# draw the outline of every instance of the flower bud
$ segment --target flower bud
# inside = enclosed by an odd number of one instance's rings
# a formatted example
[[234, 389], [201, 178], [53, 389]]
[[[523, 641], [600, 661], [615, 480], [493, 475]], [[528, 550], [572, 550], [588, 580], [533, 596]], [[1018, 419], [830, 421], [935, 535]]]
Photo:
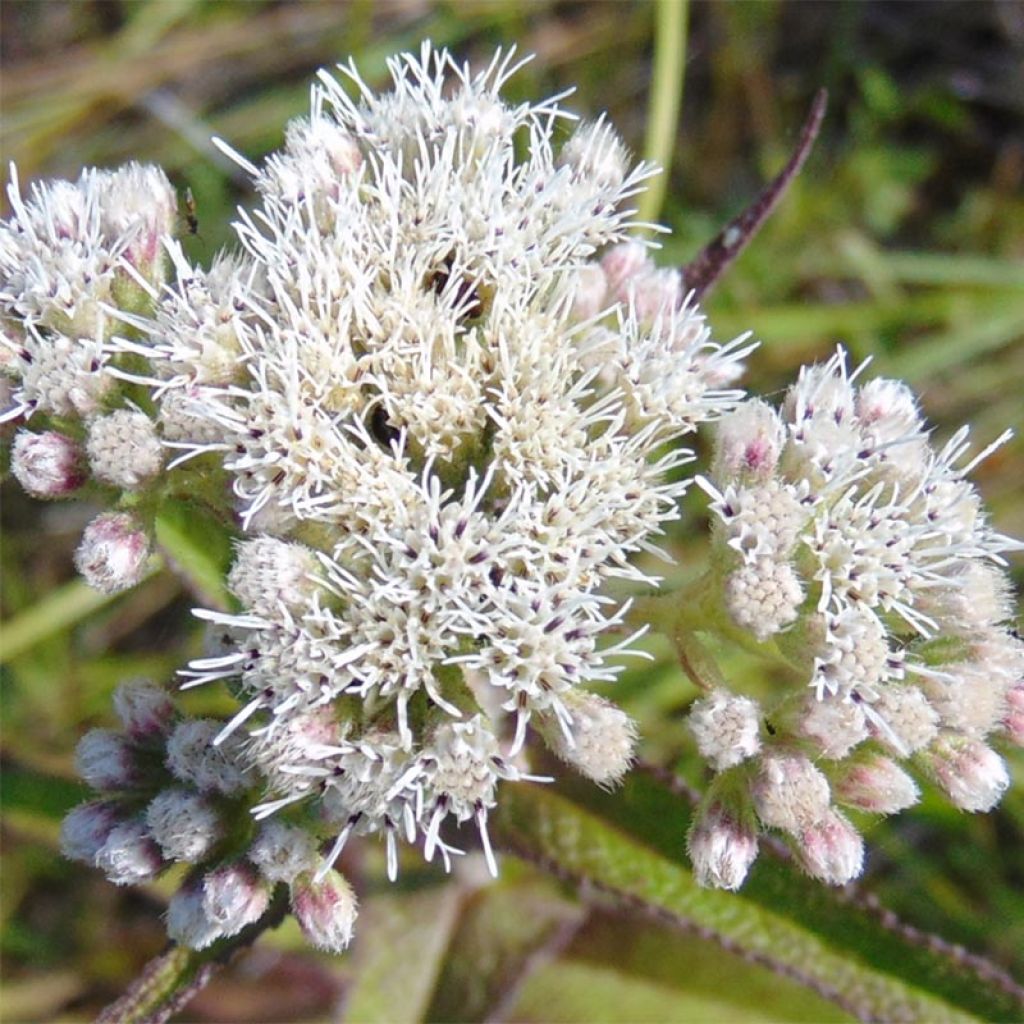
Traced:
[[164, 452], [153, 421], [144, 413], [128, 409], [122, 409], [96, 419], [91, 423], [86, 448], [91, 469], [97, 479], [123, 489], [135, 489], [147, 483], [160, 472], [164, 459]]
[[732, 572], [725, 581], [724, 596], [726, 607], [735, 624], [752, 632], [758, 641], [763, 642], [795, 621], [804, 598], [803, 586], [790, 563], [770, 557], [761, 557], [747, 561]]
[[552, 722], [544, 730], [544, 738], [552, 752], [583, 775], [600, 785], [608, 787], [616, 785], [629, 768], [632, 761], [636, 740], [636, 727], [631, 718], [612, 703], [592, 694], [574, 693], [563, 698], [569, 717], [569, 729], [571, 740], [557, 723]]
[[208, 920], [215, 924], [223, 936], [235, 935], [248, 925], [258, 921], [269, 905], [270, 888], [253, 866], [241, 861], [221, 865], [203, 876], [203, 910]]
[[837, 801], [864, 811], [886, 815], [893, 814], [913, 806], [919, 798], [919, 790], [913, 779], [891, 759], [880, 754], [871, 753], [851, 763], [840, 766], [838, 778], [833, 781], [832, 789]]
[[724, 801], [712, 798], [706, 802], [697, 813], [687, 838], [687, 845], [696, 880], [700, 886], [736, 890], [741, 886], [758, 854], [758, 837], [756, 825], [750, 814], [737, 807], [731, 809]]
[[775, 410], [760, 399], [752, 399], [742, 403], [718, 422], [715, 432], [715, 447], [712, 469], [713, 476], [720, 484], [740, 479], [746, 482], [765, 482], [772, 476], [786, 441], [785, 427]]
[[642, 321], [649, 322], [667, 314], [679, 307], [684, 296], [682, 279], [679, 270], [667, 268], [661, 268], [643, 272], [635, 276], [627, 285], [627, 299], [631, 301], [638, 317]]
[[898, 756], [907, 756], [927, 746], [937, 736], [939, 716], [919, 687], [900, 684], [890, 684], [881, 689], [870, 707], [871, 714], [868, 719], [869, 730], [875, 739]]
[[1024, 746], [1024, 682], [1014, 687], [1008, 692], [1006, 700], [1006, 712], [1003, 722], [1003, 726], [1011, 741], [1020, 746]]
[[173, 775], [181, 781], [190, 783], [202, 792], [230, 796], [244, 791], [250, 784], [250, 778], [239, 757], [239, 739], [230, 735], [215, 747], [214, 742], [224, 723], [208, 719], [187, 719], [176, 726], [167, 743], [166, 765]]
[[88, 479], [79, 445], [71, 438], [54, 431], [46, 431], [38, 434], [22, 429], [15, 436], [11, 456], [11, 470], [26, 492], [36, 498], [49, 499], [65, 497], [79, 488]]
[[686, 722], [694, 735], [701, 754], [717, 772], [733, 766], [755, 755], [760, 749], [760, 709], [756, 702], [748, 698], [734, 696], [723, 690], [716, 690], [694, 703]]
[[187, 863], [197, 863], [206, 857], [222, 837], [224, 829], [216, 807], [206, 798], [183, 787], [172, 787], [159, 792], [146, 808], [145, 819], [150, 833], [168, 860]]
[[86, 528], [75, 556], [75, 566], [88, 584], [104, 593], [113, 594], [134, 586], [142, 577], [149, 552], [149, 539], [138, 521], [130, 513], [101, 513]]
[[313, 873], [300, 876], [291, 885], [291, 908], [309, 942], [316, 948], [327, 952], [340, 953], [346, 948], [351, 940], [357, 909], [357, 902], [354, 892], [345, 878], [336, 871], [331, 871], [321, 880], [316, 882]]
[[163, 687], [144, 681], [122, 683], [113, 694], [114, 709], [129, 736], [138, 743], [159, 739], [167, 733], [176, 715], [176, 708], [170, 696]]
[[133, 788], [142, 782], [137, 753], [130, 741], [124, 734], [108, 729], [99, 728], [88, 731], [80, 740], [76, 749], [76, 769], [80, 777], [93, 788], [98, 790], [115, 791]]
[[971, 812], [983, 812], [991, 810], [999, 801], [1009, 785], [1009, 777], [1005, 763], [999, 755], [979, 741], [961, 739], [948, 735], [939, 738], [919, 755], [924, 767], [949, 797], [953, 804], [963, 810]]
[[159, 847], [149, 834], [143, 821], [134, 819], [118, 825], [113, 829], [95, 857], [95, 864], [116, 885], [132, 885], [153, 878], [164, 866]]
[[60, 847], [64, 856], [71, 860], [95, 866], [97, 854], [109, 837], [114, 828], [124, 821], [122, 810], [117, 803], [110, 801], [90, 801], [76, 806], [63, 819], [60, 832]]
[[271, 882], [290, 882], [301, 874], [311, 872], [316, 867], [318, 858], [317, 845], [313, 837], [303, 829], [272, 819], [262, 825], [247, 854], [248, 858], [259, 868], [265, 878]]
[[795, 836], [794, 843], [798, 858], [806, 871], [813, 877], [828, 884], [843, 885], [860, 875], [863, 869], [864, 846], [862, 837], [847, 819], [834, 810], [829, 810], [821, 820], [800, 830]]
[[628, 283], [638, 274], [654, 269], [654, 265], [648, 256], [649, 248], [637, 241], [627, 241], [614, 246], [601, 258], [601, 265], [607, 281], [608, 294], [617, 301], [623, 301], [627, 295]]
[[208, 947], [223, 934], [219, 925], [208, 917], [204, 908], [204, 894], [203, 879], [193, 878], [186, 882], [169, 900], [166, 917], [166, 925], [168, 934], [171, 939], [188, 948], [198, 950]]
[[797, 734], [813, 743], [822, 757], [834, 760], [842, 759], [869, 735], [864, 714], [856, 703], [839, 696], [826, 694], [819, 698], [813, 694], [807, 694], [798, 712], [795, 727]]
[[608, 288], [604, 272], [599, 264], [585, 264], [577, 272], [572, 311], [574, 319], [584, 321], [596, 316], [606, 307]]
[[763, 757], [751, 789], [758, 815], [765, 825], [779, 828], [794, 834], [823, 818], [829, 809], [830, 793], [827, 779], [805, 756], [774, 753]]

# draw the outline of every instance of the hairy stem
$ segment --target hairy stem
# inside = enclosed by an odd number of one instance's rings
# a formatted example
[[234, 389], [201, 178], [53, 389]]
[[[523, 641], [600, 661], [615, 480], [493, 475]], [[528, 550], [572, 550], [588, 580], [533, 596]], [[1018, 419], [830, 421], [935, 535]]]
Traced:
[[187, 1004], [234, 955], [251, 945], [263, 932], [280, 924], [288, 909], [287, 896], [280, 890], [264, 917], [236, 935], [219, 941], [201, 952], [174, 945], [149, 962], [138, 977], [121, 997], [103, 1010], [96, 1020], [96, 1024], [162, 1024]]

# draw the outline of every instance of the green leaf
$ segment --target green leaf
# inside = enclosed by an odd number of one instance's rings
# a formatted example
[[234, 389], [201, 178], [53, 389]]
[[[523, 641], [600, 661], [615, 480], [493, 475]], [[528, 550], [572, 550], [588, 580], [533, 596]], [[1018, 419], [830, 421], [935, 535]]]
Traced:
[[359, 915], [353, 966], [354, 979], [345, 1002], [345, 1019], [360, 1024], [414, 1024], [425, 1017], [457, 919], [464, 893], [453, 883], [418, 892], [399, 892], [394, 895], [378, 895], [367, 900]]
[[[635, 772], [628, 784], [612, 798], [618, 825], [613, 825], [548, 788], [521, 784], [506, 786], [493, 828], [505, 847], [571, 881], [602, 891], [681, 929], [695, 930], [748, 958], [800, 982], [859, 1018], [943, 1021], [1019, 1019], [1024, 1006], [1012, 984], [992, 983], [999, 972], [990, 965], [979, 972], [962, 954], [908, 941], [906, 931], [884, 923], [866, 904], [842, 900], [828, 890], [798, 875], [789, 865], [763, 857], [744, 890], [737, 894], [699, 888], [682, 860], [683, 839], [689, 814], [688, 806], [651, 779]], [[644, 842], [622, 829], [643, 828]]]
[[233, 605], [232, 599], [225, 586], [224, 581], [232, 559], [232, 534], [226, 526], [197, 504], [178, 500], [167, 500], [161, 506], [155, 522], [156, 538], [159, 545], [166, 553], [173, 567], [187, 582], [204, 604], [217, 610], [229, 610]]
[[537, 964], [553, 955], [571, 938], [586, 914], [584, 909], [559, 895], [549, 880], [539, 878], [505, 881], [512, 872], [505, 871], [501, 882], [468, 896], [426, 1019], [450, 1022], [507, 1019], [506, 1009], [523, 981]]

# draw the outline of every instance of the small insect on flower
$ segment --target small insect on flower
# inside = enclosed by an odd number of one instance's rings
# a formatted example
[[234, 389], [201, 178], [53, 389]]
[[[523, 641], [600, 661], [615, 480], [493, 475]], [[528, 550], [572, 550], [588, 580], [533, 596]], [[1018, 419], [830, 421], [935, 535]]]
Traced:
[[183, 217], [186, 223], [187, 231], [190, 236], [198, 236], [199, 225], [197, 211], [197, 205], [191, 187], [186, 187], [184, 197], [184, 210]]

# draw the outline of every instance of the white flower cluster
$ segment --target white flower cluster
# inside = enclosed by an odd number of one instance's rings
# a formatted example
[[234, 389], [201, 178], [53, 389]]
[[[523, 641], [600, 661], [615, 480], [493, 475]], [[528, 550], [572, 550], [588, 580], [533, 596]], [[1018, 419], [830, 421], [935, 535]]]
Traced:
[[[229, 472], [245, 531], [228, 584], [242, 607], [236, 614], [201, 612], [224, 635], [227, 649], [190, 666], [193, 683], [235, 678], [245, 705], [224, 735], [248, 722], [250, 756], [269, 786], [261, 815], [309, 798], [338, 833], [328, 866], [352, 833], [383, 833], [394, 872], [398, 838], [423, 842], [426, 854], [453, 852], [440, 835], [444, 819], [476, 822], [490, 858], [485, 828], [498, 780], [524, 777], [514, 762], [532, 720], [559, 756], [601, 784], [614, 783], [630, 763], [635, 732], [627, 715], [582, 689], [590, 681], [613, 679], [632, 636], [604, 645], [603, 636], [622, 632], [625, 609], [606, 594], [609, 578], [650, 581], [632, 562], [674, 517], [686, 482], [667, 477], [692, 455], [667, 443], [732, 407], [740, 395], [727, 389], [749, 347], [713, 344], [701, 314], [668, 288], [661, 303], [644, 305], [611, 290], [583, 317], [578, 300], [587, 279], [616, 263], [651, 273], [643, 247], [626, 241], [632, 197], [652, 170], [630, 167], [624, 145], [603, 121], [577, 126], [559, 149], [554, 141], [571, 119], [555, 102], [510, 106], [499, 94], [515, 67], [508, 53], [477, 74], [427, 46], [392, 61], [393, 91], [377, 96], [351, 67], [343, 69], [356, 98], [325, 72], [314, 90], [310, 116], [289, 124], [283, 149], [258, 166], [233, 154], [252, 177], [262, 205], [237, 223], [242, 252], [219, 258], [208, 272], [191, 266], [171, 243], [176, 283], [152, 293], [153, 315], [121, 317], [137, 333], [109, 344], [112, 356], [145, 356], [165, 435], [185, 458], [216, 454]], [[627, 289], [627, 268], [620, 265], [616, 287]]]
[[1002, 554], [1021, 545], [995, 532], [985, 518], [978, 493], [965, 477], [1003, 438], [964, 466], [968, 431], [962, 429], [940, 450], [932, 447], [912, 393], [901, 383], [877, 378], [857, 387], [841, 350], [828, 363], [803, 370], [778, 413], [760, 400], [747, 401], [717, 425], [712, 481], [701, 480], [717, 520], [715, 566], [711, 578], [730, 623], [786, 656], [797, 686], [765, 703], [717, 689], [696, 703], [689, 719], [700, 752], [719, 774], [690, 836], [691, 851], [703, 882], [730, 888], [738, 887], [756, 854], [758, 827], [782, 829], [810, 874], [840, 884], [860, 873], [864, 851], [858, 831], [833, 805], [890, 815], [917, 802], [918, 786], [898, 760], [934, 779], [957, 807], [970, 811], [989, 810], [1010, 782], [1002, 759], [984, 742], [995, 731], [1024, 742], [1020, 710], [1024, 703], [1024, 646], [1006, 624], [1013, 612]]
[[355, 895], [340, 874], [325, 869], [315, 836], [306, 825], [276, 820], [257, 827], [250, 812], [259, 784], [238, 740], [213, 745], [223, 722], [183, 717], [164, 690], [147, 682], [121, 685], [113, 699], [123, 730], [94, 729], [83, 737], [76, 752], [79, 775], [102, 796], [72, 809], [62, 824], [61, 847], [67, 857], [99, 868], [117, 886], [149, 881], [173, 864], [189, 865], [190, 872], [167, 906], [167, 929], [172, 938], [196, 950], [236, 934], [265, 915], [278, 884], [288, 885], [290, 906], [310, 942], [318, 948], [338, 953], [348, 945], [356, 913]]
[[[164, 453], [154, 419], [132, 404], [118, 359], [107, 347], [117, 315], [149, 308], [151, 290], [165, 280], [164, 239], [174, 226], [176, 195], [160, 169], [133, 164], [116, 171], [86, 170], [76, 182], [62, 181], [33, 185], [29, 198], [22, 197], [14, 167], [7, 191], [13, 216], [0, 224], [0, 372], [9, 383], [10, 408], [0, 409], [0, 422], [34, 418], [59, 429], [17, 431], [12, 449], [10, 466], [15, 477], [32, 497], [49, 499], [69, 497], [89, 482], [135, 495], [155, 482], [163, 471]], [[134, 515], [124, 512], [94, 520], [87, 529], [76, 562], [88, 583], [110, 593], [132, 586], [142, 575], [149, 550], [148, 527]]]

